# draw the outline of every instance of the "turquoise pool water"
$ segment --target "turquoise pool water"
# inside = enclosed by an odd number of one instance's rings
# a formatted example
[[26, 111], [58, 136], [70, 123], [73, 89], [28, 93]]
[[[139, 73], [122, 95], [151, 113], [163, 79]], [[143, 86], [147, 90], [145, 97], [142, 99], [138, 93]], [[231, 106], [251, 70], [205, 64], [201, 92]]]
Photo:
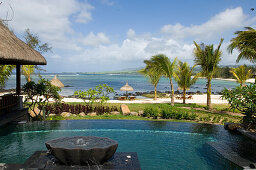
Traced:
[[116, 120], [69, 120], [67, 121], [54, 121], [36, 122], [24, 124], [6, 126], [1, 128], [0, 133], [0, 162], [5, 163], [22, 163], [33, 154], [36, 150], [46, 150], [45, 141], [66, 136], [97, 136], [108, 137], [118, 141], [119, 144], [117, 152], [137, 152], [142, 169], [229, 169], [240, 169], [236, 165], [224, 159], [206, 144], [207, 142], [216, 141], [235, 143], [240, 141], [244, 138], [229, 133], [223, 129], [223, 126], [210, 125], [191, 123], [165, 122], [155, 121], [138, 121]]

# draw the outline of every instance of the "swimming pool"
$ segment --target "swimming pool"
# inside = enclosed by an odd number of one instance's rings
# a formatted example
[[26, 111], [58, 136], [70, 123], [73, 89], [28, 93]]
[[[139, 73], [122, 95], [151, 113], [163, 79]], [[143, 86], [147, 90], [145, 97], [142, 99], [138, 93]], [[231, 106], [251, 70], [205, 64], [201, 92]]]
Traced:
[[245, 140], [243, 137], [230, 133], [224, 130], [223, 126], [192, 123], [169, 122], [157, 121], [111, 120], [68, 120], [64, 121], [48, 121], [28, 123], [25, 124], [11, 125], [1, 128], [0, 133], [0, 162], [5, 163], [22, 163], [33, 154], [36, 150], [46, 150], [45, 141], [65, 136], [97, 136], [108, 137], [118, 141], [119, 144], [117, 152], [137, 152], [142, 169], [240, 169], [239, 167], [223, 158], [208, 145], [207, 142], [218, 141], [233, 144]]

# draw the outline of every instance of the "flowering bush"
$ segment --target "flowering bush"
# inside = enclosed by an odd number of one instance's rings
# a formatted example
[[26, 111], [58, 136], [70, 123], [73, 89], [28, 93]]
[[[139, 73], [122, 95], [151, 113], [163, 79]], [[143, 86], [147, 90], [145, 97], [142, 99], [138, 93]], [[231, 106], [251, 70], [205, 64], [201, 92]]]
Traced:
[[245, 115], [243, 118], [242, 122], [247, 129], [254, 128], [256, 127], [256, 84], [250, 84], [242, 87], [236, 87], [236, 88], [231, 90], [225, 89], [223, 90], [222, 95], [223, 93], [222, 98], [227, 100], [228, 101], [230, 105], [230, 109], [233, 110], [237, 109], [238, 110], [243, 114]]

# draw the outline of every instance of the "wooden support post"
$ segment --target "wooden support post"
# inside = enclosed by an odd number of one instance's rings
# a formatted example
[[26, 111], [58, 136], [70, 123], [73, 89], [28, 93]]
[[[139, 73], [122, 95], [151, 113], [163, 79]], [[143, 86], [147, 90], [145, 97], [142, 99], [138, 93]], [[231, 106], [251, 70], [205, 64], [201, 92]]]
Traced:
[[21, 68], [20, 64], [17, 64], [16, 67], [16, 94], [19, 95], [20, 95], [21, 91]]

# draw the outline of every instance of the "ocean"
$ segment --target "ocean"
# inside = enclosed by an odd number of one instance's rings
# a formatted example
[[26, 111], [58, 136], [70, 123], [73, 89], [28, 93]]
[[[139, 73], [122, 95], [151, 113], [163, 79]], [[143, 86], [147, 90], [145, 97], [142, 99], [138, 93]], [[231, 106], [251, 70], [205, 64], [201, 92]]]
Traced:
[[[58, 79], [66, 86], [72, 86], [70, 87], [64, 87], [60, 93], [63, 96], [68, 96], [73, 95], [75, 90], [86, 90], [90, 88], [94, 88], [96, 86], [100, 84], [107, 84], [112, 87], [113, 87], [117, 94], [123, 94], [124, 92], [119, 89], [128, 81], [129, 85], [133, 87], [134, 91], [132, 92], [149, 92], [154, 90], [154, 87], [150, 84], [149, 80], [142, 75], [134, 73], [135, 74], [75, 74], [77, 73], [71, 74], [66, 74], [62, 73], [58, 75]], [[231, 89], [240, 85], [237, 83], [232, 81], [220, 80], [212, 79], [212, 92], [215, 94], [222, 91], [225, 88]], [[197, 92], [199, 91], [205, 94], [206, 90], [206, 79], [201, 78], [192, 86], [188, 92]], [[159, 82], [157, 90], [161, 92], [170, 91], [169, 79], [163, 78]], [[9, 79], [5, 88], [6, 89], [11, 89], [16, 87], [16, 76], [12, 75]], [[42, 77], [51, 80], [55, 74], [42, 74]], [[34, 81], [38, 81], [39, 77], [33, 74], [32, 79]], [[22, 74], [21, 81], [22, 86], [26, 81]], [[174, 86], [175, 92], [178, 87], [176, 82], [174, 80]]]

